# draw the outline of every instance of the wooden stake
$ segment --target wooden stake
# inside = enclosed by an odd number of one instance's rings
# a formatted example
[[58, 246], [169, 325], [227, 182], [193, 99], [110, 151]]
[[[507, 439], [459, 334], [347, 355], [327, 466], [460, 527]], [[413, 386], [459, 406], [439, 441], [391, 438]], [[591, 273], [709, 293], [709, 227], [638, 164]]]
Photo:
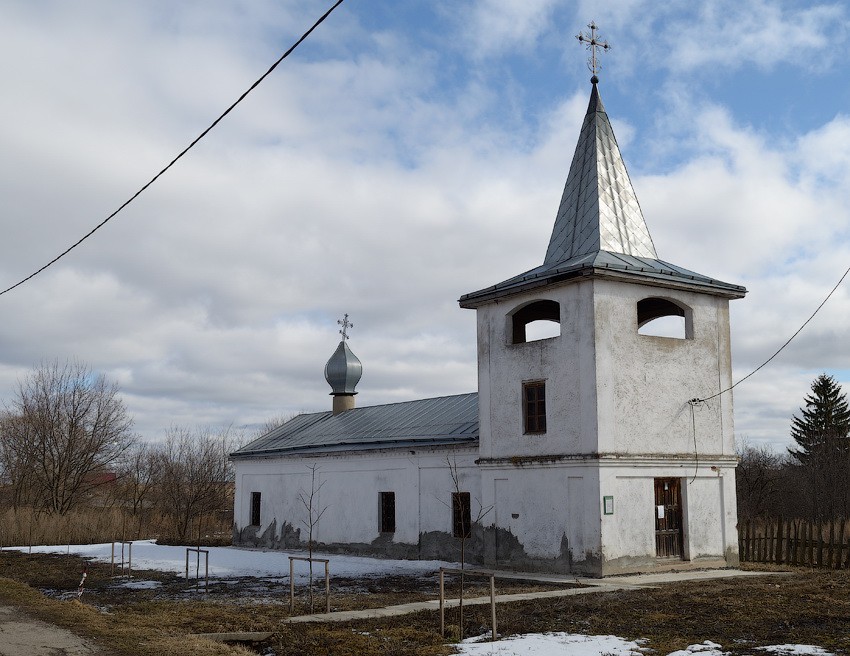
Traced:
[[326, 604], [326, 613], [330, 613], [330, 596], [329, 573], [329, 562], [324, 562], [325, 568], [325, 582]]
[[294, 580], [294, 561], [290, 556], [290, 615], [294, 615], [294, 591], [295, 587]]
[[833, 567], [834, 550], [835, 536], [835, 521], [830, 519], [829, 526], [829, 539], [827, 557], [827, 561], [826, 565], [829, 569]]
[[815, 567], [815, 554], [814, 535], [813, 528], [814, 522], [810, 520], [807, 524], [807, 533], [808, 555], [808, 563], [810, 567]]
[[442, 568], [440, 568], [439, 579], [439, 598], [440, 620], [440, 627], [441, 637], [445, 638], [445, 627], [444, 612], [445, 608], [444, 601], [445, 597], [444, 576], [444, 572]]
[[491, 575], [490, 578], [490, 589], [491, 611], [491, 618], [492, 632], [491, 641], [494, 642], [497, 640], [497, 627], [496, 614], [495, 591], [495, 576]]

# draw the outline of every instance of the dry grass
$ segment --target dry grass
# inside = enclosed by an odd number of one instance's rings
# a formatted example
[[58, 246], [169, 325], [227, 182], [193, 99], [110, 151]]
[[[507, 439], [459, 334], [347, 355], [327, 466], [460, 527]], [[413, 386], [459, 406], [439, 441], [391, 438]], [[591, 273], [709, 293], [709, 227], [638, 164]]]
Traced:
[[[403, 622], [373, 630], [357, 630], [341, 625], [288, 625], [288, 586], [277, 582], [269, 583], [268, 592], [275, 604], [234, 597], [234, 586], [223, 584], [211, 586], [210, 595], [187, 594], [186, 581], [171, 574], [152, 571], [135, 571], [135, 578], [161, 581], [161, 587], [149, 590], [132, 590], [113, 586], [109, 564], [86, 562], [88, 572], [87, 585], [82, 604], [70, 601], [60, 602], [35, 595], [49, 602], [47, 611], [36, 609], [40, 617], [80, 632], [77, 618], [66, 623], [63, 610], [70, 606], [83, 608], [110, 619], [110, 624], [82, 633], [118, 654], [148, 654], [136, 646], [147, 640], [152, 646], [150, 653], [167, 656], [166, 643], [194, 633], [241, 631], [273, 631], [279, 654], [383, 654], [407, 654], [429, 656], [452, 653], [439, 636], [436, 623], [413, 629]], [[437, 598], [437, 581], [397, 576], [373, 580], [333, 579], [332, 610], [352, 610], [385, 606]], [[68, 594], [75, 590], [85, 561], [77, 556], [0, 552], [0, 576], [19, 581], [54, 595]], [[551, 585], [536, 585], [520, 581], [507, 581], [498, 589], [502, 592], [521, 592], [554, 589]], [[489, 593], [487, 585], [467, 583], [465, 595], [469, 597]], [[0, 597], [31, 611], [34, 606], [11, 599], [4, 584], [0, 583]], [[299, 588], [297, 613], [307, 612], [305, 591]], [[210, 644], [212, 651], [204, 652], [199, 642], [191, 654], [219, 654], [222, 647]], [[316, 607], [323, 608], [323, 592], [316, 592]], [[449, 595], [457, 593], [457, 581], [446, 586]], [[242, 585], [258, 586], [258, 579], [243, 579]], [[116, 634], [113, 627], [116, 623], [125, 628]]]
[[[753, 654], [752, 647], [789, 643], [814, 644], [839, 653], [850, 653], [850, 573], [843, 571], [797, 569], [792, 574], [749, 578], [735, 578], [673, 584], [654, 589], [603, 593], [512, 604], [498, 608], [499, 632], [505, 634], [556, 631], [590, 634], [616, 635], [629, 639], [647, 638], [649, 647], [659, 654], [666, 654], [706, 640], [717, 642], [733, 654]], [[480, 627], [488, 624], [488, 607], [469, 607], [466, 612], [467, 638]], [[417, 618], [407, 624], [413, 627], [428, 625], [429, 618]]]
[[119, 510], [112, 508], [94, 508], [77, 510], [62, 516], [45, 514], [23, 509], [19, 510], [7, 509], [0, 513], [0, 546], [42, 544], [73, 544], [110, 541], [132, 532], [132, 519], [128, 520]]
[[250, 655], [254, 653], [244, 648], [217, 644], [205, 639], [188, 636], [183, 632], [174, 632], [171, 627], [157, 622], [162, 617], [146, 617], [142, 623], [139, 616], [105, 614], [86, 604], [75, 601], [56, 601], [21, 583], [4, 578], [0, 580], [0, 601], [13, 605], [38, 618], [68, 629], [81, 636], [92, 640], [102, 648], [115, 655], [162, 656], [227, 656]]
[[[185, 544], [187, 540], [180, 540], [175, 537], [170, 524], [159, 511], [148, 509], [136, 516], [118, 507], [80, 507], [64, 515], [53, 515], [28, 509], [7, 509], [0, 512], [0, 547], [12, 546], [84, 544], [108, 542], [115, 540], [132, 540], [158, 537], [165, 544]], [[231, 530], [230, 519], [220, 514], [213, 513], [202, 518], [203, 535], [200, 541], [203, 546], [216, 546], [231, 543]], [[198, 543], [197, 532], [192, 537], [193, 544]]]
[[[498, 605], [499, 632], [505, 634], [550, 631], [617, 635], [629, 639], [648, 638], [647, 647], [662, 655], [708, 639], [718, 643], [735, 655], [753, 654], [753, 647], [792, 642], [818, 645], [839, 653], [850, 653], [850, 572], [798, 569], [791, 574], [673, 584], [655, 589], [602, 593]], [[116, 654], [197, 655], [250, 653], [185, 636], [193, 633], [255, 630], [275, 633], [270, 645], [279, 655], [304, 656], [406, 655], [439, 656], [454, 651], [438, 635], [438, 615], [432, 611], [385, 619], [336, 624], [287, 624], [286, 587], [277, 583], [271, 589], [279, 603], [260, 603], [250, 598], [234, 599], [232, 587], [213, 591], [204, 602], [185, 598], [185, 583], [168, 574], [145, 573], [145, 577], [163, 581], [158, 591], [130, 591], [110, 585], [107, 566], [92, 564], [89, 569], [91, 590], [84, 595], [84, 603], [55, 601], [8, 579], [0, 581], [0, 597], [37, 615], [90, 637]], [[372, 581], [333, 581], [332, 604], [339, 609], [372, 607], [434, 597], [436, 582], [396, 577]], [[76, 587], [81, 560], [75, 558], [1, 553], [0, 575], [16, 578], [43, 589], [70, 590]], [[489, 622], [489, 606], [465, 607], [465, 636], [477, 635]], [[505, 593], [539, 588], [522, 582], [499, 587]], [[449, 611], [448, 623], [456, 622], [456, 611]], [[480, 587], [470, 594], [487, 592]]]

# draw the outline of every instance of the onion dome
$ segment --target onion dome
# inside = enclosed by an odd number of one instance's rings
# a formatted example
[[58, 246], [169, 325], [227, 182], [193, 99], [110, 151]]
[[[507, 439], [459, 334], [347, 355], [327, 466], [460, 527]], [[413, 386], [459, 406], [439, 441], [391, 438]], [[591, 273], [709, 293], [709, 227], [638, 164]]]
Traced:
[[342, 340], [334, 353], [328, 361], [325, 367], [325, 377], [332, 390], [332, 395], [351, 395], [356, 394], [355, 388], [362, 375], [362, 365], [360, 361], [348, 346], [346, 341]]

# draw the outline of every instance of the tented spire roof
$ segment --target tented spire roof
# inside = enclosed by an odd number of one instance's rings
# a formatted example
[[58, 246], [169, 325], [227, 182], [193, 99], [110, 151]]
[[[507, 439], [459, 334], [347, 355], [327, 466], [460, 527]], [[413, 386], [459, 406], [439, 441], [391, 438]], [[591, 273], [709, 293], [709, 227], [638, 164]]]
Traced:
[[557, 214], [544, 265], [556, 265], [572, 258], [602, 250], [634, 256], [656, 259], [657, 255], [595, 82], [594, 81], [590, 100]]
[[460, 298], [460, 307], [471, 308], [511, 295], [552, 284], [558, 284], [594, 277], [614, 279], [670, 288], [677, 287], [730, 298], [742, 298], [747, 291], [744, 287], [717, 280], [658, 259], [656, 252], [597, 88], [598, 80], [594, 74], [590, 100], [557, 214], [548, 249], [543, 265], [490, 287], [466, 294]]

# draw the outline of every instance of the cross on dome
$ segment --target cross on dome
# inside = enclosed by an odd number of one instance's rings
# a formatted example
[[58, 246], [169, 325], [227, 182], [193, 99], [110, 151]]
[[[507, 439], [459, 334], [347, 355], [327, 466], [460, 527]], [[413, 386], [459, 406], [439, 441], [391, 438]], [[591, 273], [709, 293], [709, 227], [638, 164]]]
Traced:
[[348, 318], [349, 317], [348, 313], [345, 313], [343, 320], [337, 320], [338, 325], [342, 326], [342, 329], [338, 332], [342, 335], [342, 340], [344, 341], [349, 338], [348, 333], [348, 329], [354, 327], [354, 324], [349, 321]]
[[589, 34], [581, 32], [576, 36], [577, 40], [583, 44], [587, 44], [586, 48], [591, 51], [591, 58], [588, 59], [588, 67], [592, 73], [591, 82], [595, 84], [598, 80], [597, 74], [601, 69], [601, 65], [597, 60], [597, 48], [601, 48], [602, 50], [607, 52], [611, 47], [606, 41], [601, 40], [597, 33], [597, 25], [593, 21], [587, 25], [591, 29]]

